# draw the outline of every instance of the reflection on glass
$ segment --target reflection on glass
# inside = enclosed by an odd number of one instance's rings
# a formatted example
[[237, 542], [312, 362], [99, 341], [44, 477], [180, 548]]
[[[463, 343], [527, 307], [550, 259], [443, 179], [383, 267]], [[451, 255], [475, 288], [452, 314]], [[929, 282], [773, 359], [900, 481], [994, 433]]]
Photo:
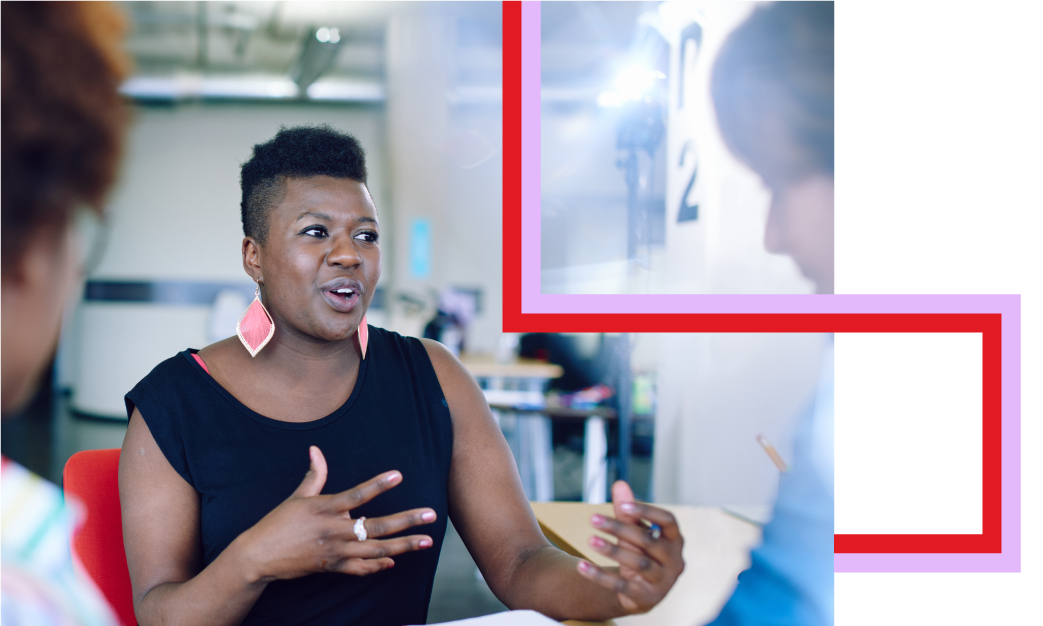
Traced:
[[787, 257], [769, 255], [762, 244], [769, 194], [755, 174], [731, 156], [720, 138], [709, 94], [709, 77], [716, 51], [733, 28], [747, 16], [754, 3], [730, 2], [555, 2], [541, 5], [541, 276], [543, 293], [572, 294], [706, 293], [809, 293], [812, 287]]

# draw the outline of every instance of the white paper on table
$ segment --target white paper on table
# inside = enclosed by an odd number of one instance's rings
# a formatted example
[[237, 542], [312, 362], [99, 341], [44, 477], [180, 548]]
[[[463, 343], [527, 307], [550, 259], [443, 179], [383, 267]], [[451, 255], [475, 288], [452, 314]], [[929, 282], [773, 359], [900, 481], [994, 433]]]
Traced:
[[560, 626], [560, 623], [532, 610], [518, 610], [516, 611], [506, 611], [485, 616], [441, 623], [443, 625], [476, 626]]

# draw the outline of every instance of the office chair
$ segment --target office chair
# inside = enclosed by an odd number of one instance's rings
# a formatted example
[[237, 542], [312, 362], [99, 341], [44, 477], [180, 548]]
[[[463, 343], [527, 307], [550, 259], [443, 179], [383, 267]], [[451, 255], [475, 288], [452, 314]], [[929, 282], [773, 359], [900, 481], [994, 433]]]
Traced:
[[83, 503], [87, 511], [87, 517], [83, 525], [71, 540], [72, 550], [107, 599], [123, 626], [133, 626], [137, 624], [134, 613], [132, 591], [123, 540], [118, 484], [119, 449], [80, 451], [68, 459], [63, 472], [63, 487], [66, 497], [74, 496]]

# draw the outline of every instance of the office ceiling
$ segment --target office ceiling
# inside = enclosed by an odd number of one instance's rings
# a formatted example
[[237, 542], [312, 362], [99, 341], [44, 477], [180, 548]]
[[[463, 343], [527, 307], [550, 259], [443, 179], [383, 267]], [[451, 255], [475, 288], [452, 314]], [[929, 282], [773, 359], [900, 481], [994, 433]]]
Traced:
[[[502, 23], [500, 2], [278, 2], [268, 1], [162, 2], [120, 2], [132, 24], [125, 44], [135, 61], [135, 78], [124, 91], [133, 97], [166, 99], [186, 97], [304, 97], [313, 77], [300, 75], [302, 60], [311, 62], [315, 80], [325, 86], [350, 83], [354, 89], [337, 92], [344, 101], [382, 101], [386, 58], [386, 34], [389, 22], [398, 14], [409, 13], [452, 18], [456, 46], [452, 74], [457, 91], [488, 94], [499, 91], [502, 73]], [[543, 2], [542, 13], [541, 51], [543, 86], [568, 100], [579, 98], [586, 101], [616, 74], [630, 55], [640, 14], [653, 10], [659, 2], [575, 2]], [[320, 28], [337, 29], [335, 50], [325, 50], [329, 59], [315, 58], [307, 44]]]
[[499, 69], [502, 9], [499, 2], [482, 0], [119, 0], [132, 24], [125, 45], [135, 60], [138, 75], [157, 76], [187, 71], [209, 74], [287, 74], [316, 28], [336, 28], [340, 39], [338, 53], [325, 75], [380, 79], [384, 69], [384, 33], [388, 20], [399, 11], [423, 10], [456, 17], [459, 45], [465, 52], [461, 61], [464, 66], [489, 66], [488, 53], [493, 48]]

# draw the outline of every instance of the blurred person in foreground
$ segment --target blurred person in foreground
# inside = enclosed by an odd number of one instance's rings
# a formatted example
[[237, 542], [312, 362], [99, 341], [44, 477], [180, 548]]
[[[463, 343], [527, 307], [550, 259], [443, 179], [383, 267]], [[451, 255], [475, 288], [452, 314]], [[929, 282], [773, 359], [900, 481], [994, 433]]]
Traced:
[[[790, 255], [806, 276], [815, 282], [818, 293], [833, 293], [833, 208], [834, 204], [833, 87], [833, 2], [781, 2], [757, 8], [727, 39], [714, 65], [711, 90], [721, 131], [730, 150], [760, 175], [773, 194], [764, 243], [768, 251]], [[795, 435], [793, 464], [782, 476], [771, 522], [764, 527], [763, 544], [752, 553], [750, 568], [740, 574], [737, 589], [713, 624], [718, 626], [755, 624], [816, 625], [834, 624], [833, 576], [833, 335], [826, 345], [816, 396]]]
[[[77, 224], [101, 217], [105, 195], [115, 178], [127, 114], [117, 89], [128, 67], [117, 46], [124, 25], [121, 16], [108, 3], [2, 3], [2, 306], [2, 412], [5, 419], [25, 405], [54, 353], [67, 300], [80, 279], [84, 249]], [[61, 490], [5, 457], [2, 462], [2, 624], [115, 624], [114, 613], [70, 552], [69, 529], [78, 516], [78, 505], [64, 502]]]

